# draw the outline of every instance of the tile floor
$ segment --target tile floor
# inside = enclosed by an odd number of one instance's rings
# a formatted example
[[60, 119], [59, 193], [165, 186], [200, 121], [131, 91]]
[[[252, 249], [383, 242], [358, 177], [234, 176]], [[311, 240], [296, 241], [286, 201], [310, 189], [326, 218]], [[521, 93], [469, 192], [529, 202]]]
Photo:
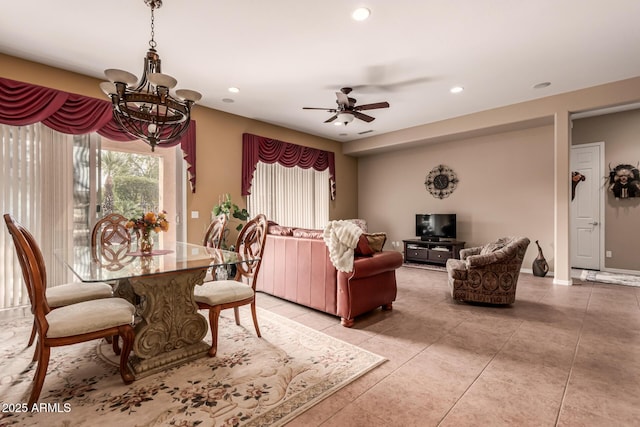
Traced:
[[[453, 426], [458, 427], [475, 426], [640, 426], [640, 288], [580, 281], [574, 277], [574, 286], [555, 286], [551, 279], [521, 273], [515, 304], [509, 307], [492, 307], [452, 302], [446, 282], [446, 272], [403, 267], [397, 271], [398, 295], [392, 312], [378, 310], [358, 318], [353, 329], [340, 326], [339, 319], [262, 293], [257, 294], [259, 306], [386, 357], [388, 361], [313, 407], [289, 423], [287, 427]], [[16, 316], [16, 310], [0, 311], [0, 318]], [[31, 315], [25, 308], [20, 315]]]
[[341, 327], [338, 319], [264, 294], [258, 294], [258, 305], [386, 357], [387, 362], [323, 401], [289, 423], [288, 427], [337, 426], [634, 426], [640, 425], [640, 288], [584, 282], [574, 278], [574, 286], [555, 286], [549, 277], [541, 278], [521, 273], [515, 304], [510, 307], [493, 307], [452, 302], [446, 282], [446, 273], [403, 267], [397, 271], [398, 295], [392, 312], [375, 311], [358, 319], [352, 329]]

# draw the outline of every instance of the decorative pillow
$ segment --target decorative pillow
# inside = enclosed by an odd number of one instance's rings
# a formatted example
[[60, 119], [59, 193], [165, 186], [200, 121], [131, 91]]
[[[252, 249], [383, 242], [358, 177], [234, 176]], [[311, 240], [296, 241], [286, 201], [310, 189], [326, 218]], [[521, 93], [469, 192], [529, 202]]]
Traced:
[[382, 251], [387, 238], [386, 233], [382, 232], [376, 233], [363, 233], [366, 237], [368, 241], [370, 248], [375, 252], [380, 252]]
[[273, 225], [269, 225], [268, 230], [268, 234], [284, 236], [289, 236], [293, 235], [293, 229], [292, 227], [282, 226], [275, 224]]
[[493, 242], [488, 244], [483, 247], [480, 252], [480, 255], [483, 255], [490, 254], [499, 250], [503, 248], [507, 245], [508, 241], [509, 240], [505, 238], [501, 238]]
[[370, 246], [367, 238], [364, 233], [359, 237], [358, 243], [355, 249], [354, 250], [354, 255], [357, 256], [373, 256], [374, 252], [374, 251]]
[[299, 228], [294, 228], [293, 231], [292, 235], [295, 237], [307, 238], [316, 239], [323, 239], [323, 230], [319, 230]]

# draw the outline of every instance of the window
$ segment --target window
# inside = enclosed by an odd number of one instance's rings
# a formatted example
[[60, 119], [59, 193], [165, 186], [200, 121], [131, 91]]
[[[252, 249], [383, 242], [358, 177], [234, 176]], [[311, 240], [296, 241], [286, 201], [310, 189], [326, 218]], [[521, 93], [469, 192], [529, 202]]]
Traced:
[[247, 196], [247, 209], [252, 217], [261, 212], [269, 219], [283, 225], [319, 229], [325, 227], [329, 219], [329, 206], [330, 194], [328, 169], [317, 171], [312, 168], [304, 169], [297, 166], [293, 167], [284, 167], [277, 163], [269, 164], [258, 161], [252, 182], [251, 194]]
[[[104, 203], [100, 194], [102, 189], [101, 152], [115, 152], [129, 159], [128, 168], [138, 168], [141, 174], [146, 173], [152, 182], [146, 181], [149, 186], [155, 188], [155, 196], [151, 196], [147, 204], [138, 203], [138, 208], [166, 209], [172, 223], [168, 233], [162, 233], [161, 239], [184, 240], [185, 230], [181, 220], [185, 205], [186, 178], [183, 167], [182, 151], [177, 147], [167, 148], [151, 153], [148, 145], [140, 141], [124, 142], [112, 142], [95, 134], [75, 136], [59, 133], [39, 123], [20, 127], [0, 125], [0, 213], [9, 213], [30, 230], [38, 242], [45, 259], [48, 286], [54, 286], [73, 280], [69, 270], [53, 255], [56, 250], [72, 251], [74, 242], [88, 242], [90, 231], [98, 217], [102, 216], [98, 207]], [[0, 235], [0, 300], [0, 309], [28, 305], [29, 301], [12, 240], [3, 223]]]

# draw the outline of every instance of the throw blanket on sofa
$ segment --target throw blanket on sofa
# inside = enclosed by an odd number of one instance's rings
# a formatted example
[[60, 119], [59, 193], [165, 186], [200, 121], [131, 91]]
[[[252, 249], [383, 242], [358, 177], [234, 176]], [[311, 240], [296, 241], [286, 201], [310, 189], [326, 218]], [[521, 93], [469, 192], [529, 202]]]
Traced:
[[340, 220], [336, 221], [330, 221], [325, 228], [323, 234], [323, 238], [327, 247], [329, 252], [330, 260], [338, 271], [349, 272], [353, 271], [354, 254], [354, 250], [363, 231], [360, 227], [349, 221]]

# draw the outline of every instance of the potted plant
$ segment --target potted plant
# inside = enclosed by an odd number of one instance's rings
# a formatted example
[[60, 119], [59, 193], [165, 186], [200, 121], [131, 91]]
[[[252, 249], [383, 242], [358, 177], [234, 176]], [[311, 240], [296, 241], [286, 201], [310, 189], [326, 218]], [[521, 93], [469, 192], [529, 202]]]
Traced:
[[233, 223], [237, 223], [234, 230], [239, 231], [243, 228], [245, 223], [249, 218], [249, 212], [244, 208], [240, 208], [239, 206], [232, 202], [230, 194], [226, 193], [219, 198], [218, 204], [213, 207], [212, 214], [213, 216], [217, 216], [221, 214], [225, 214], [228, 226], [224, 229], [221, 246], [224, 249], [234, 249], [234, 245], [228, 246], [227, 243], [227, 237], [230, 231], [229, 225], [233, 225]]

